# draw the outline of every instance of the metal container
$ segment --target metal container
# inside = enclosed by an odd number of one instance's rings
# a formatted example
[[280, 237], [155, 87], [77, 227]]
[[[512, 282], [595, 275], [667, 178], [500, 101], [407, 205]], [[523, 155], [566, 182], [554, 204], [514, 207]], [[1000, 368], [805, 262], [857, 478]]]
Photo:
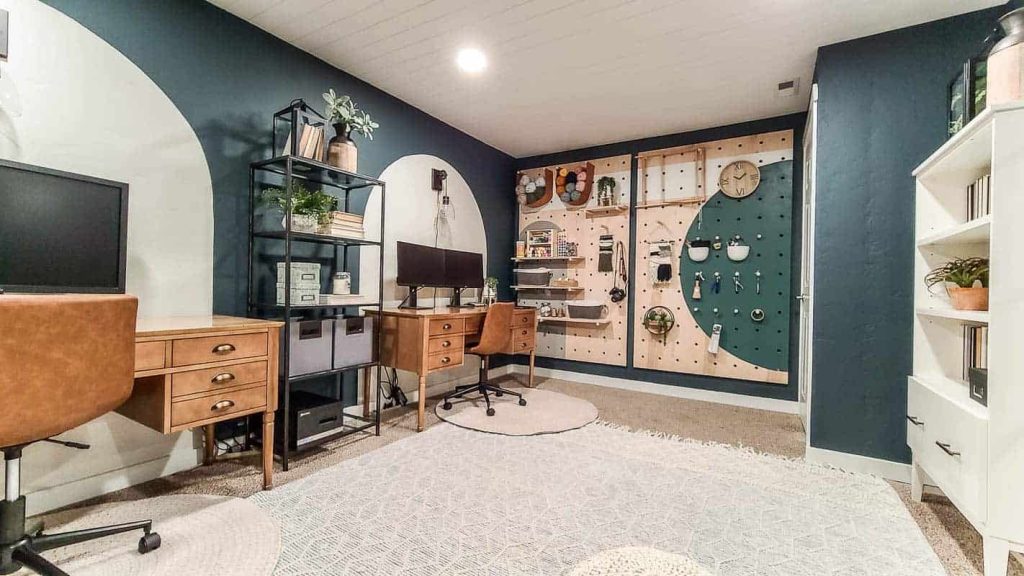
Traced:
[[334, 326], [334, 352], [333, 367], [337, 369], [369, 363], [374, 360], [374, 323], [372, 317], [355, 317], [355, 318], [336, 319]]
[[515, 269], [517, 285], [526, 286], [548, 286], [552, 275], [551, 270], [546, 268], [536, 268], [532, 269]]

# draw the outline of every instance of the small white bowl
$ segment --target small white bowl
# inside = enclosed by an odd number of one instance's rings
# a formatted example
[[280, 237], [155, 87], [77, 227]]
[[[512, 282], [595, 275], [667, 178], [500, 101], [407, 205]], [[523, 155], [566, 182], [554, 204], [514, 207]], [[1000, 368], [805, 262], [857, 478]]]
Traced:
[[745, 260], [749, 256], [750, 246], [746, 245], [737, 245], [735, 246], [727, 246], [727, 256], [729, 260], [737, 262]]
[[705, 261], [709, 257], [710, 251], [710, 247], [687, 247], [688, 256], [691, 261], [697, 262], [701, 262]]

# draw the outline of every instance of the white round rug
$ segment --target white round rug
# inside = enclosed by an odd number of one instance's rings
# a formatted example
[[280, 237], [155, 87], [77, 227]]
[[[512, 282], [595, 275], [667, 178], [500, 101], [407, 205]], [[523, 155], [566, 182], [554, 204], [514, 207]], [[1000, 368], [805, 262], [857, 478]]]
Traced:
[[513, 436], [523, 436], [555, 433], [580, 428], [596, 420], [598, 416], [598, 410], [593, 404], [585, 400], [559, 393], [540, 389], [509, 388], [522, 394], [527, 401], [527, 406], [520, 406], [516, 397], [506, 394], [499, 398], [490, 393], [491, 404], [495, 411], [495, 416], [486, 416], [486, 404], [481, 395], [475, 392], [469, 393], [466, 398], [453, 400], [451, 410], [445, 410], [439, 401], [435, 407], [435, 412], [439, 419], [460, 427], [491, 433]]
[[[149, 519], [154, 520], [153, 529], [161, 535], [162, 544], [159, 549], [144, 555], [136, 552], [141, 530], [78, 544], [47, 552], [43, 555], [74, 576], [254, 576], [271, 574], [277, 562], [281, 547], [279, 526], [266, 512], [248, 500], [219, 496], [193, 495], [174, 495], [129, 502], [121, 502], [45, 515], [46, 533], [53, 533]], [[31, 574], [26, 570], [20, 570], [18, 576]]]
[[710, 572], [694, 561], [684, 556], [646, 547], [624, 547], [602, 552], [580, 563], [571, 571], [569, 576], [711, 576]]

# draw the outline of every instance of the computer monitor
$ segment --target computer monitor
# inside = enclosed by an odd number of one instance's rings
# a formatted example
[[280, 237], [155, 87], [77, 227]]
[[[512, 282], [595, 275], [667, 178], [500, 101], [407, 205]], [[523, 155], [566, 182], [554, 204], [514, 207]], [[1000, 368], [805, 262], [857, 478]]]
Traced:
[[483, 261], [482, 254], [455, 250], [445, 250], [445, 276], [446, 286], [453, 288], [450, 307], [461, 307], [461, 290], [468, 288], [482, 288], [484, 284], [483, 273]]
[[128, 184], [7, 161], [0, 161], [0, 289], [11, 292], [124, 293], [126, 280]]
[[445, 251], [439, 248], [398, 241], [397, 246], [397, 264], [396, 285], [410, 287], [410, 295], [401, 307], [418, 308], [417, 291], [422, 287], [441, 287], [446, 286], [445, 277]]

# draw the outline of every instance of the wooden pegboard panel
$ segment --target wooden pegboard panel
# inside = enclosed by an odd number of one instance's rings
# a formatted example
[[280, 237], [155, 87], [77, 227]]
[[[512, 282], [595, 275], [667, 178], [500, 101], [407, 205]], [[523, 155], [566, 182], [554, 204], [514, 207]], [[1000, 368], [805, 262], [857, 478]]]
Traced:
[[[571, 262], [540, 262], [518, 263], [517, 266], [526, 268], [543, 266], [554, 270], [554, 278], [575, 278], [585, 290], [573, 292], [549, 291], [524, 291], [517, 294], [519, 305], [538, 306], [543, 302], [562, 306], [567, 300], [587, 300], [603, 302], [609, 307], [608, 324], [600, 326], [576, 326], [545, 321], [539, 325], [537, 335], [537, 354], [541, 356], [622, 366], [626, 366], [628, 310], [626, 301], [612, 303], [608, 295], [613, 285], [613, 273], [598, 272], [598, 238], [608, 232], [624, 244], [627, 267], [630, 258], [629, 211], [599, 215], [587, 215], [586, 208], [597, 207], [597, 194], [593, 193], [587, 205], [579, 208], [565, 205], [556, 195], [549, 204], [537, 209], [520, 208], [518, 228], [521, 240], [525, 240], [524, 232], [527, 227], [535, 228], [547, 224], [565, 231], [570, 242], [577, 242], [583, 260]], [[593, 182], [604, 176], [614, 177], [617, 183], [616, 192], [625, 204], [629, 200], [631, 157], [625, 155], [589, 161], [594, 165]], [[548, 168], [557, 171], [558, 165], [522, 171], [528, 174], [537, 174]], [[572, 163], [565, 167], [574, 167], [583, 163]]]

